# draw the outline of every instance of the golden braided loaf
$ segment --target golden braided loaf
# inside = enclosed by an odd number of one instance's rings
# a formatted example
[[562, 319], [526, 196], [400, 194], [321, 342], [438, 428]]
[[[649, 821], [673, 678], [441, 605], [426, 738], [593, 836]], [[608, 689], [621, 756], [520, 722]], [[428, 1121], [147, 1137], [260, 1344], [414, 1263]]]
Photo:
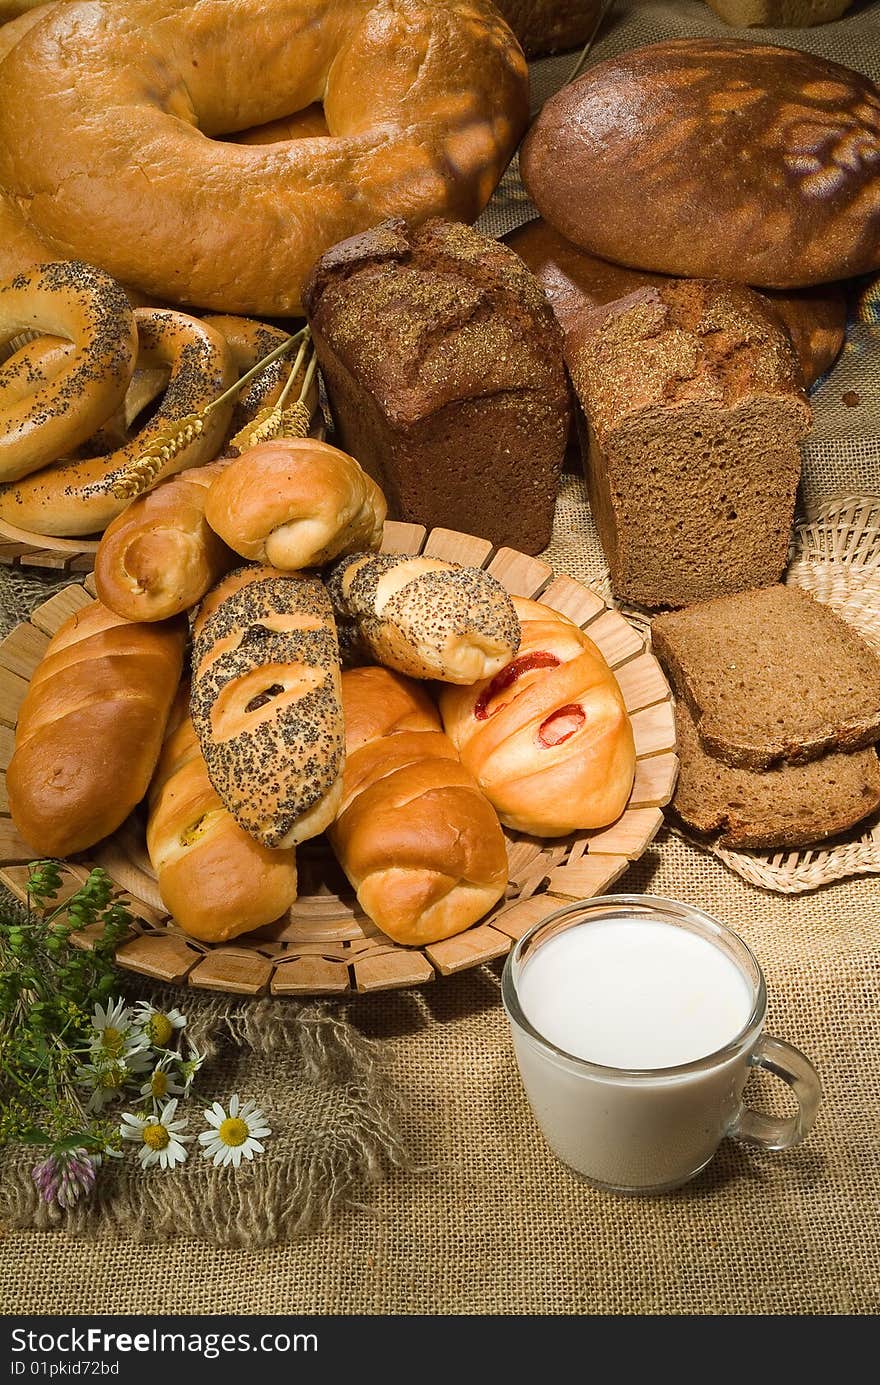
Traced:
[[398, 674], [375, 666], [344, 672], [342, 682], [346, 748], [343, 794], [339, 814], [329, 833], [331, 844], [366, 913], [389, 936], [406, 945], [422, 945], [459, 933], [483, 916], [503, 895], [507, 881], [507, 858], [503, 835], [494, 812], [442, 730], [438, 713], [422, 688]]

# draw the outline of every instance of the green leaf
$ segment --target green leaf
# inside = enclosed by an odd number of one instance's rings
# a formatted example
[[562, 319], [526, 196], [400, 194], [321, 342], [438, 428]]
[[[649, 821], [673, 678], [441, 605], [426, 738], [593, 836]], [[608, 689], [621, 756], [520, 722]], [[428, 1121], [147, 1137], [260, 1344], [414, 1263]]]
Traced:
[[76, 1148], [87, 1147], [95, 1143], [94, 1137], [88, 1133], [82, 1132], [78, 1132], [53, 1142], [53, 1152], [69, 1152]]
[[16, 1139], [21, 1143], [29, 1145], [47, 1145], [52, 1143], [51, 1137], [43, 1131], [35, 1127], [31, 1127], [20, 1130], [16, 1134]]

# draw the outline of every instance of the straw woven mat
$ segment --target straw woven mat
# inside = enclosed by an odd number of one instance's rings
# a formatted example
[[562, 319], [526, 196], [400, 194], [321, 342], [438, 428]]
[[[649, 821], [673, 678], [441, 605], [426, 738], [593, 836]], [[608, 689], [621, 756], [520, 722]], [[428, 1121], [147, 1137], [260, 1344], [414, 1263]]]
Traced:
[[[798, 1150], [772, 1156], [726, 1142], [708, 1170], [690, 1187], [659, 1199], [624, 1200], [594, 1192], [555, 1163], [541, 1141], [518, 1083], [493, 968], [464, 974], [419, 991], [355, 1000], [350, 1011], [363, 1035], [381, 1044], [389, 1063], [388, 1075], [404, 1104], [403, 1135], [420, 1172], [399, 1172], [367, 1194], [368, 1207], [339, 1212], [325, 1230], [270, 1248], [244, 1251], [182, 1240], [147, 1248], [128, 1241], [74, 1239], [66, 1234], [9, 1233], [0, 1244], [0, 1299], [9, 1311], [149, 1312], [583, 1313], [874, 1314], [880, 1305], [880, 889], [875, 878], [855, 879], [798, 898], [767, 895], [730, 875], [719, 862], [665, 832], [617, 888], [670, 895], [705, 908], [734, 926], [754, 948], [766, 971], [770, 997], [769, 1029], [803, 1048], [819, 1067], [826, 1094], [814, 1133]], [[880, 490], [880, 399], [877, 343], [870, 364], [868, 321], [854, 327], [845, 357], [816, 393], [817, 429], [808, 451], [805, 500]], [[624, 3], [618, 0], [611, 29], [595, 50], [598, 58], [663, 36], [729, 33], [701, 3]], [[844, 22], [771, 36], [851, 64], [880, 80], [880, 3], [856, 4]], [[590, 580], [604, 574], [578, 482], [570, 479], [563, 492], [551, 556], [559, 569]], [[266, 1098], [272, 1124], [283, 1124], [277, 1073], [260, 1054], [239, 1058], [239, 1088]], [[508, 177], [508, 191], [487, 218], [495, 231], [524, 219], [529, 210]], [[570, 57], [538, 65], [536, 96], [568, 72]], [[849, 388], [860, 394], [861, 406], [847, 410], [839, 398]], [[758, 1096], [773, 1101], [769, 1081]], [[303, 1079], [291, 1064], [291, 1085]]]

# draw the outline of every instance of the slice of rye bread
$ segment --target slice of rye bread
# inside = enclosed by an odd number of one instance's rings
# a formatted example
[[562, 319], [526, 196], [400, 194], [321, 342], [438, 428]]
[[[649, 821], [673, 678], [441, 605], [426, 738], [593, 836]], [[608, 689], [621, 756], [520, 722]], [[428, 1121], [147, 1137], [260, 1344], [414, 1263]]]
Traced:
[[677, 693], [689, 703], [704, 749], [727, 764], [760, 770], [783, 762], [798, 764], [814, 760], [830, 750], [855, 750], [880, 740], [880, 661], [856, 631], [829, 608], [795, 587], [778, 585], [715, 599], [656, 617], [652, 623], [653, 649], [672, 679]]
[[765, 771], [734, 768], [709, 755], [702, 745], [687, 704], [679, 699], [675, 711], [680, 771], [671, 807], [683, 823], [701, 835], [712, 835], [720, 831], [719, 844], [731, 848], [796, 848], [814, 844], [850, 828], [880, 807], [880, 760], [874, 748], [847, 753], [836, 751], [804, 765], [784, 765]]

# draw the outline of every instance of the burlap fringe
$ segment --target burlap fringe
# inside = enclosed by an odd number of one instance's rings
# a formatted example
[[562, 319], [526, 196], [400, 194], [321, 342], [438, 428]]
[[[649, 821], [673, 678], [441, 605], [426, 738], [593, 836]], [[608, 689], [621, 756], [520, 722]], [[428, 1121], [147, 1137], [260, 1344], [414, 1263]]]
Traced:
[[[236, 1170], [216, 1168], [193, 1152], [185, 1165], [171, 1172], [143, 1171], [130, 1159], [106, 1162], [92, 1197], [65, 1211], [41, 1202], [30, 1173], [37, 1151], [6, 1152], [0, 1192], [0, 1222], [10, 1228], [63, 1229], [73, 1236], [94, 1239], [103, 1234], [146, 1242], [184, 1238], [253, 1249], [295, 1239], [322, 1228], [343, 1208], [364, 1208], [364, 1194], [395, 1169], [411, 1171], [413, 1166], [398, 1129], [399, 1103], [386, 1077], [379, 1045], [356, 1031], [342, 1010], [320, 1002], [291, 1003], [268, 1000], [238, 1003], [219, 997], [188, 1006], [188, 1034], [199, 1049], [214, 1057], [226, 1042], [261, 1053], [291, 1055], [291, 1082], [330, 1085], [335, 1105], [332, 1129], [303, 1130], [291, 1150], [281, 1153], [274, 1137], [261, 1158]], [[179, 991], [142, 987], [143, 994], [161, 1007], [182, 1003]]]

